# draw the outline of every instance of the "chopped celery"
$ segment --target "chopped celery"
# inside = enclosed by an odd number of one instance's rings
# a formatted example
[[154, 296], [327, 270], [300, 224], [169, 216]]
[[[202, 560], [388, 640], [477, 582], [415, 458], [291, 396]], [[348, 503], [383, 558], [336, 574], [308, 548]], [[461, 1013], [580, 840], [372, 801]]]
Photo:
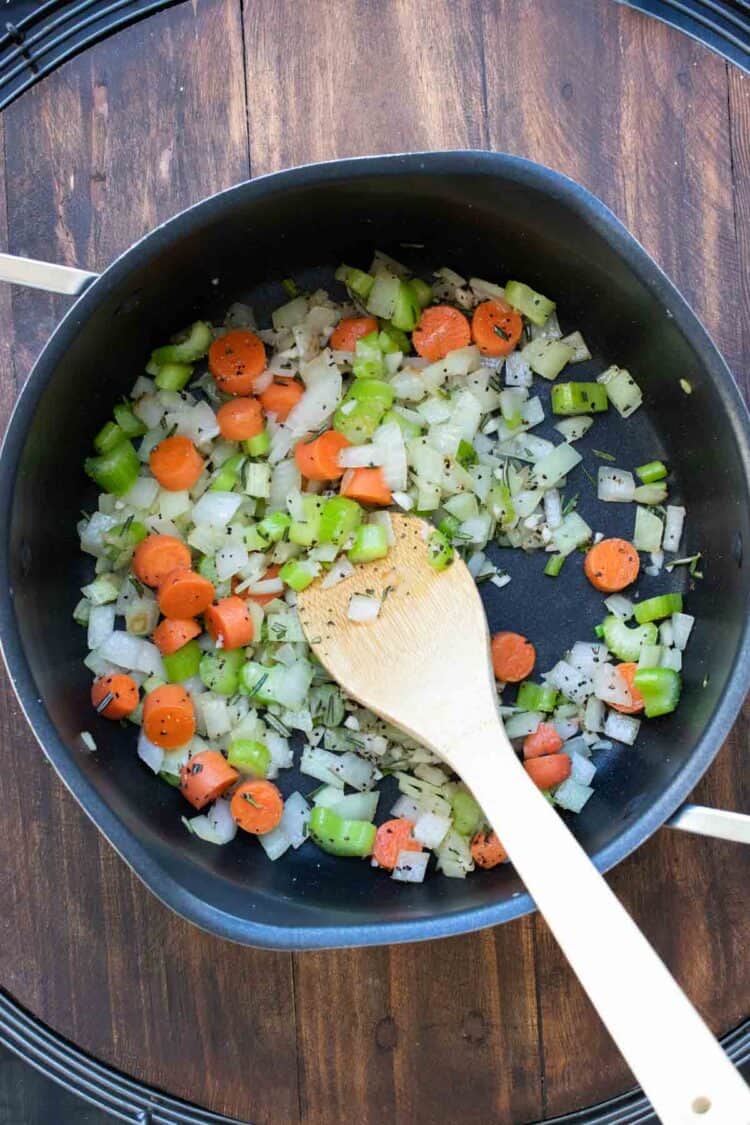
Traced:
[[608, 615], [601, 624], [602, 636], [607, 646], [621, 661], [632, 662], [639, 660], [641, 649], [644, 645], [655, 645], [658, 635], [658, 631], [655, 625], [651, 622], [632, 628], [614, 615]]
[[515, 706], [524, 711], [550, 712], [554, 710], [558, 696], [558, 691], [550, 684], [538, 684], [532, 681], [524, 681], [519, 687]]
[[281, 284], [287, 297], [292, 299], [301, 295], [301, 289], [293, 278], [289, 277], [282, 279]]
[[458, 448], [456, 454], [456, 459], [460, 465], [466, 468], [477, 463], [478, 459], [477, 453], [472, 443], [462, 438], [459, 442]]
[[244, 454], [234, 454], [224, 461], [210, 484], [210, 490], [214, 491], [231, 492], [238, 482], [240, 471], [245, 460]]
[[442, 518], [438, 524], [438, 529], [441, 533], [448, 541], [452, 541], [456, 535], [459, 529], [461, 521], [454, 515], [450, 513], [446, 513]]
[[[344, 435], [351, 444], [358, 445], [367, 442], [372, 436], [380, 424], [383, 414], [383, 406], [376, 402], [361, 402], [351, 397], [351, 391], [342, 404], [334, 413], [333, 426], [336, 430]], [[368, 382], [371, 380], [361, 380], [361, 382]]]
[[400, 411], [392, 409], [386, 412], [382, 419], [383, 424], [394, 422], [399, 426], [405, 441], [421, 436], [423, 430], [420, 426], [404, 416]]
[[376, 835], [376, 826], [371, 822], [355, 820], [346, 820], [328, 808], [319, 805], [314, 807], [310, 815], [309, 828], [311, 837], [320, 848], [330, 854], [341, 857], [366, 857], [372, 853]]
[[215, 585], [219, 584], [219, 579], [215, 559], [205, 554], [199, 561], [197, 565], [197, 571]]
[[168, 681], [172, 683], [180, 683], [198, 674], [203, 654], [196, 640], [191, 640], [173, 653], [165, 654], [162, 658]]
[[347, 268], [343, 279], [348, 289], [354, 294], [362, 300], [366, 300], [370, 294], [376, 279], [369, 274], [357, 268]]
[[665, 482], [662, 481], [649, 484], [643, 484], [635, 488], [633, 494], [633, 499], [638, 503], [648, 505], [659, 505], [663, 504], [667, 497], [667, 488]]
[[203, 653], [198, 670], [199, 677], [209, 690], [221, 695], [231, 696], [238, 690], [240, 679], [240, 670], [245, 662], [244, 649], [234, 649]]
[[385, 365], [383, 359], [383, 355], [378, 342], [378, 332], [374, 331], [357, 339], [355, 347], [355, 352], [352, 370], [356, 379], [378, 379], [385, 373]]
[[429, 565], [438, 571], [446, 569], [454, 561], [454, 551], [451, 540], [439, 529], [435, 528], [429, 534], [427, 546]]
[[146, 432], [147, 428], [145, 424], [133, 413], [132, 406], [129, 402], [115, 404], [114, 411], [115, 421], [126, 437], [131, 438], [141, 436]]
[[113, 448], [97, 457], [87, 458], [84, 463], [85, 471], [103, 491], [117, 495], [122, 495], [132, 487], [139, 474], [140, 460], [130, 440], [122, 440]]
[[350, 561], [355, 564], [370, 562], [386, 556], [388, 552], [388, 537], [384, 527], [376, 524], [362, 524], [354, 531], [354, 542], [347, 553]]
[[552, 554], [549, 558], [544, 568], [544, 574], [551, 577], [557, 577], [562, 569], [567, 556], [564, 554]]
[[665, 478], [668, 474], [668, 470], [665, 464], [661, 460], [656, 460], [635, 468], [635, 471], [637, 475], [644, 484], [652, 484]]
[[156, 386], [161, 390], [180, 391], [187, 385], [191, 377], [193, 369], [190, 363], [167, 362], [160, 366], [155, 377]]
[[122, 430], [116, 422], [108, 421], [97, 434], [94, 439], [94, 446], [98, 453], [103, 454], [108, 452], [114, 448], [125, 436]]
[[454, 795], [451, 802], [452, 810], [452, 817], [454, 829], [462, 836], [473, 836], [480, 826], [483, 820], [483, 814], [481, 808], [472, 795], [464, 790], [458, 790]]
[[380, 331], [378, 337], [378, 344], [383, 355], [399, 352], [403, 354], [408, 354], [411, 349], [411, 345], [408, 336], [402, 331], [396, 328], [392, 325], [385, 325]]
[[271, 755], [267, 746], [261, 742], [249, 739], [239, 739], [229, 743], [227, 758], [229, 765], [240, 771], [260, 778], [266, 778], [271, 761]]
[[309, 547], [320, 540], [321, 515], [326, 502], [314, 495], [303, 495], [301, 502], [301, 515], [299, 519], [291, 521], [288, 530], [288, 537], [290, 542], [303, 547]]
[[553, 414], [569, 416], [607, 411], [608, 401], [606, 390], [600, 385], [596, 383], [560, 383], [553, 386], [551, 393], [551, 401]]
[[416, 327], [420, 313], [420, 304], [415, 289], [409, 281], [400, 280], [394, 310], [391, 320], [394, 327], [402, 331], [410, 332]]
[[243, 448], [248, 455], [254, 457], [258, 457], [266, 455], [270, 449], [270, 436], [265, 428], [261, 433], [243, 442]]
[[660, 667], [658, 668], [639, 668], [636, 672], [634, 678], [634, 686], [643, 698], [645, 714], [648, 719], [673, 712], [678, 704], [681, 688], [681, 679], [679, 673], [670, 668]]
[[422, 309], [430, 304], [433, 298], [433, 291], [431, 286], [419, 277], [412, 279], [410, 283], [414, 291], [418, 303]]
[[181, 364], [192, 363], [206, 355], [212, 340], [212, 334], [209, 325], [202, 321], [196, 321], [190, 328], [185, 338], [180, 342], [155, 349], [151, 355], [151, 362], [159, 367], [169, 363], [176, 363]]
[[334, 543], [340, 546], [346, 539], [362, 522], [363, 510], [355, 500], [340, 496], [329, 499], [324, 502], [320, 518], [319, 537], [321, 543]]
[[494, 481], [487, 498], [487, 507], [502, 529], [506, 530], [514, 526], [517, 520], [517, 516], [510, 488], [504, 481]]
[[129, 562], [136, 547], [146, 537], [148, 532], [146, 526], [141, 522], [131, 518], [104, 533], [105, 557], [111, 562], [115, 569], [125, 566]]
[[248, 496], [266, 500], [270, 494], [271, 468], [268, 463], [248, 461], [244, 467], [244, 492]]
[[299, 592], [311, 584], [320, 572], [319, 564], [309, 561], [297, 559], [290, 559], [284, 564], [279, 573], [280, 578], [295, 591]]
[[636, 509], [636, 514], [632, 542], [636, 550], [641, 551], [655, 552], [661, 549], [664, 526], [663, 520], [645, 507], [638, 505]]
[[642, 602], [634, 602], [634, 614], [636, 621], [640, 624], [657, 620], [668, 617], [675, 613], [682, 612], [683, 602], [682, 593], [669, 593], [650, 598]]
[[392, 387], [383, 380], [372, 378], [361, 378], [354, 383], [345, 397], [344, 402], [353, 401], [361, 405], [376, 405], [383, 411], [391, 410], [394, 400], [394, 393]]
[[550, 381], [555, 379], [573, 356], [573, 349], [558, 340], [539, 338], [530, 342], [522, 349], [521, 356], [529, 365], [535, 373]]
[[507, 281], [504, 290], [506, 301], [525, 316], [534, 324], [541, 327], [545, 324], [550, 314], [556, 307], [555, 303], [534, 290], [526, 284], [515, 281]]
[[268, 543], [280, 541], [285, 535], [291, 524], [291, 517], [284, 512], [278, 511], [267, 516], [258, 523], [256, 528], [258, 536], [262, 542]]
[[257, 523], [244, 528], [244, 541], [248, 551], [257, 552], [264, 552], [268, 547], [268, 541], [260, 535]]

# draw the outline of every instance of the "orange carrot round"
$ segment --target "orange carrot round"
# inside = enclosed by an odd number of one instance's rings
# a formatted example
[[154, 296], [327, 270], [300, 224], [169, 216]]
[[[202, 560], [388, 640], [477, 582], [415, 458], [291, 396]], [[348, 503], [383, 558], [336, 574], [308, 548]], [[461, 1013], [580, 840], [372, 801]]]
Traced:
[[229, 765], [221, 753], [216, 750], [205, 750], [191, 757], [182, 767], [180, 773], [180, 792], [197, 809], [201, 809], [218, 798], [239, 779], [239, 772]]
[[190, 489], [196, 483], [204, 468], [204, 461], [190, 439], [182, 435], [175, 435], [160, 442], [152, 451], [149, 458], [149, 465], [153, 475], [164, 489], [170, 491], [181, 491]]
[[612, 538], [603, 540], [589, 549], [585, 557], [584, 570], [586, 577], [597, 590], [608, 594], [621, 591], [634, 582], [638, 576], [640, 567], [639, 555], [631, 543], [621, 538]]
[[523, 636], [513, 632], [501, 631], [493, 635], [491, 642], [492, 661], [495, 675], [498, 681], [514, 683], [519, 682], [527, 678], [533, 670], [536, 658], [535, 647]]
[[160, 610], [165, 617], [183, 619], [194, 617], [202, 613], [210, 606], [215, 593], [213, 584], [205, 577], [189, 569], [179, 569], [168, 573], [159, 585], [157, 597]]
[[378, 827], [373, 848], [373, 856], [379, 867], [391, 870], [396, 866], [398, 855], [401, 851], [422, 851], [422, 846], [413, 836], [414, 822], [407, 818], [395, 818], [385, 822]]
[[162, 655], [170, 655], [201, 634], [201, 628], [198, 622], [193, 618], [173, 618], [169, 617], [162, 620], [157, 626], [152, 635], [152, 639]]
[[145, 585], [156, 588], [170, 571], [182, 568], [189, 568], [191, 563], [191, 554], [189, 548], [180, 540], [172, 536], [160, 534], [152, 534], [139, 543], [133, 555], [132, 566], [136, 578]]
[[239, 596], [231, 595], [208, 607], [205, 613], [205, 620], [208, 631], [219, 646], [225, 650], [236, 649], [250, 644], [253, 638], [254, 631], [252, 619], [245, 603]]
[[277, 827], [283, 814], [283, 800], [277, 787], [269, 781], [261, 779], [253, 779], [245, 782], [236, 788], [231, 800], [231, 813], [238, 826], [245, 831], [255, 835], [263, 835]]
[[471, 340], [471, 331], [469, 323], [464, 314], [451, 306], [437, 305], [424, 309], [417, 325], [412, 334], [412, 342], [418, 354], [432, 362], [441, 360], [450, 352], [470, 344]]
[[252, 331], [245, 329], [236, 329], [214, 341], [209, 348], [208, 359], [208, 367], [220, 391], [230, 395], [247, 395], [252, 392], [256, 378], [265, 371], [266, 363], [265, 348], [260, 338]]
[[552, 723], [541, 722], [534, 733], [529, 734], [523, 741], [523, 752], [525, 760], [558, 753], [563, 745], [563, 740]]
[[312, 441], [299, 441], [295, 448], [295, 461], [302, 475], [310, 480], [323, 481], [339, 479], [345, 471], [338, 463], [338, 454], [350, 444], [347, 438], [336, 430], [328, 430]]
[[123, 719], [137, 708], [139, 701], [139, 689], [134, 680], [128, 675], [115, 673], [102, 676], [94, 681], [91, 688], [91, 702], [98, 713], [109, 719], [116, 720]]
[[390, 489], [386, 482], [382, 467], [373, 468], [356, 468], [347, 470], [342, 480], [340, 494], [364, 504], [383, 506], [389, 506], [392, 502], [393, 497]]
[[476, 833], [471, 842], [471, 854], [476, 866], [487, 869], [494, 867], [503, 863], [508, 859], [508, 855], [499, 839], [494, 831], [481, 831]]
[[153, 690], [145, 697], [143, 711], [143, 730], [146, 736], [152, 743], [165, 749], [174, 749], [184, 745], [192, 739], [196, 727], [194, 706], [191, 698], [182, 686], [167, 684]]
[[499, 299], [493, 299], [481, 303], [474, 311], [471, 328], [474, 341], [484, 355], [497, 357], [508, 355], [517, 346], [523, 330], [522, 317], [504, 301]]
[[[261, 606], [263, 606], [282, 595], [271, 593], [259, 594], [251, 593], [247, 590], [237, 593], [236, 587], [240, 584], [241, 580], [238, 576], [233, 576], [231, 582], [232, 594], [235, 594], [244, 601], [250, 600]], [[276, 564], [271, 564], [263, 574], [263, 580], [269, 580], [278, 577], [281, 567]]]
[[264, 410], [267, 414], [274, 414], [279, 422], [283, 422], [302, 397], [304, 390], [299, 382], [293, 380], [284, 382], [277, 381], [271, 384], [259, 397]]
[[561, 783], [570, 776], [572, 765], [569, 755], [564, 752], [552, 755], [530, 759], [524, 763], [524, 767], [531, 778], [540, 789], [548, 789]]
[[617, 664], [617, 670], [626, 682], [630, 691], [631, 699], [631, 705], [611, 703], [608, 705], [615, 710], [624, 714], [635, 714], [643, 711], [645, 704], [643, 697], [635, 686], [634, 681], [635, 675], [638, 670], [638, 665], [634, 662], [628, 662]]
[[329, 340], [329, 346], [333, 349], [354, 352], [357, 340], [372, 333], [378, 331], [378, 321], [373, 317], [353, 317], [342, 319], [335, 328]]
[[247, 440], [260, 434], [264, 428], [263, 413], [261, 405], [257, 398], [249, 397], [237, 397], [223, 404], [217, 412], [216, 416], [222, 437], [230, 441], [240, 441]]

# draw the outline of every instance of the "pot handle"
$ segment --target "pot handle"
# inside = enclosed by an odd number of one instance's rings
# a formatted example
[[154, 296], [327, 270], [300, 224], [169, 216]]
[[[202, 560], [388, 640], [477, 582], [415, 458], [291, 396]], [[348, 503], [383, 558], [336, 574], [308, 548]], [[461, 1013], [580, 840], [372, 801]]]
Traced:
[[666, 827], [679, 830], [750, 845], [750, 815], [690, 804], [685, 804], [666, 823]]
[[4, 253], [0, 253], [0, 281], [72, 296], [78, 296], [99, 275], [88, 271]]

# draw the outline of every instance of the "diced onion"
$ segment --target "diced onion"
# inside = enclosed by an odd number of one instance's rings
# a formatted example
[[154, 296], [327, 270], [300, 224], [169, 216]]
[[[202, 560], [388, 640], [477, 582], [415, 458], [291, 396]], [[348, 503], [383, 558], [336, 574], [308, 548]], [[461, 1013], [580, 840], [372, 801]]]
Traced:
[[635, 482], [633, 475], [629, 471], [607, 466], [600, 466], [598, 470], [598, 499], [605, 502], [631, 502], [634, 496]]
[[347, 618], [352, 621], [360, 623], [366, 623], [375, 620], [379, 615], [381, 607], [381, 600], [368, 595], [354, 594], [350, 599], [347, 611]]
[[391, 876], [394, 880], [409, 883], [423, 883], [429, 860], [429, 852], [399, 851], [396, 862]]
[[666, 509], [666, 516], [662, 546], [665, 551], [678, 552], [683, 533], [686, 511], [684, 507], [669, 504]]
[[569, 776], [554, 792], [554, 803], [560, 807], [574, 813], [580, 813], [595, 791], [589, 786], [581, 784]]
[[592, 675], [595, 696], [606, 703], [627, 706], [632, 705], [632, 697], [626, 680], [612, 664], [602, 664], [595, 668]]
[[676, 649], [681, 651], [685, 649], [696, 619], [692, 615], [681, 613], [674, 613], [671, 618], [673, 637], [673, 643]]
[[604, 600], [604, 604], [610, 613], [616, 616], [623, 621], [629, 621], [633, 616], [634, 612], [633, 603], [626, 597], [620, 594], [613, 594]]
[[304, 797], [299, 792], [295, 792], [285, 799], [283, 813], [279, 826], [288, 839], [292, 847], [297, 849], [305, 842], [309, 834], [308, 825], [311, 809]]
[[633, 716], [610, 710], [607, 715], [604, 727], [604, 732], [607, 737], [631, 746], [635, 742], [640, 726], [640, 720]]
[[138, 757], [157, 775], [161, 770], [164, 759], [164, 750], [151, 742], [141, 730], [139, 734], [137, 749]]

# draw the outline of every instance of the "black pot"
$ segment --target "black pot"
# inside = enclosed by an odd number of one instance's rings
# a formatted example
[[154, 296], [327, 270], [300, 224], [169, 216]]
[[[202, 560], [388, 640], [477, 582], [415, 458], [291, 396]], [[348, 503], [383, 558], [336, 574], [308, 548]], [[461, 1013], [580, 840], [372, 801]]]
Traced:
[[[369, 158], [305, 167], [245, 183], [202, 202], [158, 228], [118, 259], [101, 277], [58, 269], [57, 279], [27, 263], [24, 280], [69, 292], [84, 289], [36, 363], [13, 414], [0, 459], [0, 510], [10, 514], [0, 550], [0, 630], [6, 662], [18, 697], [42, 747], [77, 800], [144, 882], [165, 903], [205, 929], [240, 942], [277, 948], [344, 946], [433, 938], [503, 922], [533, 908], [511, 867], [460, 881], [434, 877], [418, 888], [397, 885], [363, 863], [331, 859], [309, 844], [273, 865], [250, 838], [219, 849], [188, 836], [181, 823], [182, 797], [154, 779], [135, 758], [135, 735], [91, 714], [84, 636], [70, 614], [91, 569], [79, 552], [75, 522], [95, 497], [81, 470], [93, 436], [134, 380], [151, 348], [196, 316], [217, 313], [235, 299], [249, 299], [261, 317], [282, 300], [279, 280], [292, 274], [306, 284], [327, 277], [340, 261], [366, 265], [373, 248], [379, 247], [428, 272], [440, 265], [491, 278], [520, 277], [557, 299], [565, 329], [581, 327], [595, 356], [594, 371], [613, 361], [634, 371], [645, 394], [645, 406], [629, 423], [596, 421], [596, 445], [629, 466], [663, 456], [672, 470], [671, 498], [680, 497], [689, 510], [685, 552], [703, 551], [705, 577], [690, 594], [689, 609], [698, 619], [684, 665], [684, 699], [675, 715], [645, 725], [635, 749], [616, 748], [601, 755], [595, 795], [571, 827], [601, 870], [622, 860], [673, 814], [712, 761], [743, 700], [749, 683], [747, 611], [750, 575], [743, 548], [749, 540], [749, 428], [745, 406], [720, 355], [678, 292], [612, 214], [585, 190], [555, 173], [520, 159], [486, 153], [462, 152]], [[556, 582], [542, 576], [539, 559], [511, 556], [505, 563], [514, 580], [504, 590], [483, 586], [490, 626], [521, 629], [535, 640], [543, 669], [601, 618], [601, 598], [589, 589], [578, 566], [568, 564]], [[683, 827], [750, 840], [746, 819], [696, 809], [681, 814]], [[607, 534], [622, 514], [603, 511], [592, 492], [580, 499], [580, 511]], [[83, 728], [94, 733], [99, 751], [84, 753], [78, 736]], [[0, 265], [17, 279], [23, 266], [6, 256]], [[687, 568], [677, 568], [671, 588], [685, 588]]]

